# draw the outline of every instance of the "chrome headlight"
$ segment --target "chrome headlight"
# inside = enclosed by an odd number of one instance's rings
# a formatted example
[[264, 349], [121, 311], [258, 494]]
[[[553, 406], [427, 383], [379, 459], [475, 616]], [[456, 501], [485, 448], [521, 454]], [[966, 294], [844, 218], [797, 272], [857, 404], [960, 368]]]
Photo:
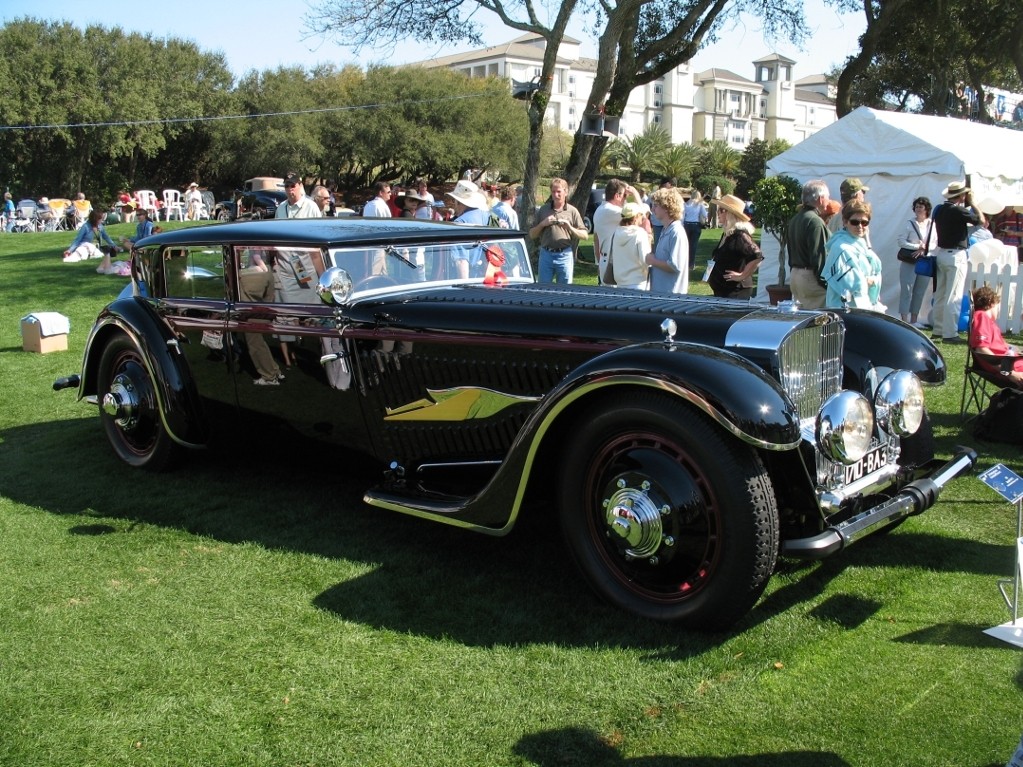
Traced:
[[874, 417], [870, 403], [864, 396], [852, 391], [841, 391], [828, 399], [821, 408], [816, 421], [816, 437], [818, 446], [824, 455], [835, 461], [848, 465], [856, 462], [866, 454], [870, 446], [874, 427]]
[[904, 370], [890, 373], [878, 387], [874, 402], [876, 416], [879, 427], [888, 433], [902, 437], [914, 434], [920, 427], [924, 414], [924, 397], [922, 385], [915, 374]]
[[340, 267], [331, 267], [323, 272], [318, 281], [317, 288], [317, 293], [322, 301], [328, 305], [339, 306], [347, 304], [353, 292], [353, 282], [348, 272]]

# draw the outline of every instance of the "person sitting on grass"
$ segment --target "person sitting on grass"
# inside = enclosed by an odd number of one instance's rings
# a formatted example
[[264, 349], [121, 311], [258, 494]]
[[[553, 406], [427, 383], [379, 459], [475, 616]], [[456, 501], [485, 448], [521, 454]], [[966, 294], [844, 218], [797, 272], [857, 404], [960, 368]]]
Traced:
[[122, 245], [126, 250], [130, 250], [136, 242], [155, 233], [157, 230], [149, 219], [148, 212], [145, 208], [139, 208], [136, 213], [137, 221], [135, 236], [131, 238], [121, 238]]
[[118, 252], [119, 248], [106, 231], [102, 222], [103, 218], [103, 211], [93, 210], [89, 215], [87, 220], [81, 225], [73, 242], [63, 254], [63, 262], [75, 262], [95, 258], [102, 258], [101, 266], [96, 269], [98, 273], [108, 273], [111, 267], [111, 257]]

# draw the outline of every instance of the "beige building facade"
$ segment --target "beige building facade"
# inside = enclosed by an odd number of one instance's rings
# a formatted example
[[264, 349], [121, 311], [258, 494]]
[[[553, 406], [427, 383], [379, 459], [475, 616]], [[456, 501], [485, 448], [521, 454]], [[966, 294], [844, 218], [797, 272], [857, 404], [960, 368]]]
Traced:
[[[833, 88], [822, 74], [794, 80], [795, 61], [776, 54], [752, 62], [754, 80], [725, 69], [713, 68], [695, 73], [688, 63], [677, 66], [659, 80], [635, 88], [620, 119], [619, 135], [626, 138], [640, 134], [651, 124], [661, 124], [675, 144], [700, 142], [705, 139], [722, 140], [741, 152], [753, 139], [783, 139], [795, 144], [837, 120]], [[529, 33], [504, 44], [419, 62], [417, 66], [450, 68], [472, 77], [498, 76], [508, 79], [514, 89], [539, 80], [546, 41]], [[598, 61], [581, 56], [579, 41], [565, 37], [558, 54], [546, 120], [573, 134], [583, 123]]]

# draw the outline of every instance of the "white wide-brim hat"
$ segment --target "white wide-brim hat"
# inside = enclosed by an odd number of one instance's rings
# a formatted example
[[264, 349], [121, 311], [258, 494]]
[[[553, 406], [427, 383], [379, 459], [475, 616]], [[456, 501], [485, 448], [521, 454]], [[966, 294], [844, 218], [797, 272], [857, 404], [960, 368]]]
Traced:
[[479, 209], [489, 207], [486, 198], [480, 191], [476, 184], [466, 180], [459, 180], [452, 191], [445, 194], [469, 208]]

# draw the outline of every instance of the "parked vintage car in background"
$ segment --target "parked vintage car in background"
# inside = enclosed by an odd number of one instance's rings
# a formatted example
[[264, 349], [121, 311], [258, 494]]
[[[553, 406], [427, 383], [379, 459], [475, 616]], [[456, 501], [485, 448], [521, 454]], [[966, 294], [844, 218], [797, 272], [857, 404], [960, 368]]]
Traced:
[[[170, 231], [140, 241], [132, 255], [134, 294], [107, 305], [89, 334], [81, 372], [55, 383], [98, 405], [100, 422], [117, 456], [135, 467], [164, 470], [186, 448], [202, 446], [259, 418], [339, 449], [362, 451], [378, 463], [379, 473], [366, 481], [365, 503], [500, 537], [525, 513], [558, 520], [565, 545], [589, 584], [607, 601], [637, 615], [704, 629], [721, 629], [741, 618], [761, 595], [779, 556], [819, 558], [932, 506], [944, 484], [971, 468], [977, 456], [965, 448], [947, 462], [935, 461], [923, 387], [944, 383], [947, 367], [926, 336], [890, 317], [862, 311], [807, 311], [716, 299], [572, 285], [535, 284], [521, 232], [401, 219], [253, 221]], [[285, 354], [293, 366], [278, 376]]]
[[244, 182], [241, 189], [236, 190], [232, 198], [215, 203], [213, 218], [223, 221], [233, 220], [274, 218], [277, 207], [287, 199], [283, 184], [283, 178], [273, 177], [255, 177]]

